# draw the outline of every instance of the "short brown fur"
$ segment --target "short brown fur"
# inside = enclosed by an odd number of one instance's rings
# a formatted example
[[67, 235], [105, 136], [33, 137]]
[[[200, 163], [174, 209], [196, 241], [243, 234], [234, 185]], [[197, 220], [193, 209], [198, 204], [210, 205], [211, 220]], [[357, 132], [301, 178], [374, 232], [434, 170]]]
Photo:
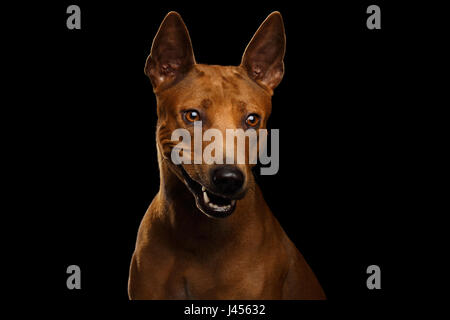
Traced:
[[[265, 202], [262, 194], [252, 175], [250, 165], [236, 165], [244, 174], [243, 192], [233, 213], [225, 219], [214, 219], [205, 215], [197, 208], [193, 196], [184, 183], [179, 168], [170, 161], [170, 152], [175, 144], [170, 140], [172, 131], [178, 128], [193, 129], [185, 124], [180, 115], [185, 108], [196, 108], [203, 116], [203, 129], [214, 128], [224, 131], [228, 128], [242, 128], [245, 116], [250, 113], [258, 113], [261, 117], [260, 128], [265, 128], [271, 109], [271, 97], [284, 72], [283, 60], [285, 47], [284, 29], [281, 15], [277, 12], [272, 13], [258, 30], [247, 48], [240, 66], [218, 66], [197, 64], [193, 55], [189, 36], [180, 16], [174, 11], [166, 16], [155, 39], [145, 69], [152, 82], [157, 99], [158, 120], [156, 137], [160, 172], [160, 190], [149, 207], [140, 225], [136, 246], [131, 262], [128, 291], [130, 299], [326, 299], [322, 288], [304, 258], [289, 239]], [[208, 174], [213, 164], [182, 165], [191, 178], [207, 187], [211, 184]]]

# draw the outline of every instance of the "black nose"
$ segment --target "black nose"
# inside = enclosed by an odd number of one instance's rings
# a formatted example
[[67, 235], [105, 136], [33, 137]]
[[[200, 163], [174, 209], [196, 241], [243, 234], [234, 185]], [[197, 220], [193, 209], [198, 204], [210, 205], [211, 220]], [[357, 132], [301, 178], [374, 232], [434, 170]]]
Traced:
[[222, 167], [217, 169], [213, 173], [212, 178], [213, 182], [216, 187], [218, 192], [223, 193], [221, 194], [231, 195], [237, 192], [242, 186], [244, 182], [244, 177], [241, 171], [234, 167]]

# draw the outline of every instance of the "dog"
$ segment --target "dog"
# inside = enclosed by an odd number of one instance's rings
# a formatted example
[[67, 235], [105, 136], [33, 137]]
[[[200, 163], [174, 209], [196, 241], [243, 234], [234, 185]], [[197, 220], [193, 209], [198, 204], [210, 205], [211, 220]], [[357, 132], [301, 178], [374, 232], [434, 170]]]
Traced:
[[150, 205], [140, 225], [129, 272], [128, 293], [131, 299], [327, 299], [316, 277], [301, 254], [287, 236], [267, 205], [252, 173], [252, 164], [174, 164], [170, 157], [174, 144], [170, 135], [176, 128], [187, 128], [191, 133], [194, 121], [201, 121], [204, 129], [213, 128], [223, 131], [230, 129], [266, 128], [267, 120], [271, 112], [271, 96], [284, 75], [285, 35], [283, 19], [279, 12], [272, 12], [261, 25], [247, 46], [239, 66], [221, 66], [196, 64], [189, 33], [180, 15], [171, 11], [164, 19], [155, 37], [144, 70], [151, 82], [157, 101], [157, 122], [156, 139], [160, 178], [160, 189]]

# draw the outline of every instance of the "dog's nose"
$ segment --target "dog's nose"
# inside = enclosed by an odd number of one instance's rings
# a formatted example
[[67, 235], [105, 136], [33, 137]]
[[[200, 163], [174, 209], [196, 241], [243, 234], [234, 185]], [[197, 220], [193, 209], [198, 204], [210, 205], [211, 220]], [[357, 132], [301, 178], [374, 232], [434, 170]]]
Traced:
[[231, 195], [237, 192], [242, 186], [244, 182], [244, 176], [242, 172], [238, 169], [234, 167], [222, 167], [217, 169], [213, 172], [212, 179], [214, 184], [219, 192], [227, 195]]

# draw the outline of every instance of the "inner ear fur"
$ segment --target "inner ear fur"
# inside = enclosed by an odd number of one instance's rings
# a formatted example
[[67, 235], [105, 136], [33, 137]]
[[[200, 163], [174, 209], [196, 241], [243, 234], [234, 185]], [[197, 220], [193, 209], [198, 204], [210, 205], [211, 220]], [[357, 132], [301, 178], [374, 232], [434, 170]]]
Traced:
[[282, 15], [277, 11], [270, 14], [260, 26], [249, 43], [244, 53], [240, 66], [246, 70], [250, 78], [271, 91], [278, 86], [282, 79], [284, 74], [284, 63], [283, 61], [285, 53], [286, 41], [284, 25]]
[[168, 13], [161, 24], [153, 42], [150, 55], [148, 56], [144, 70], [145, 74], [149, 77], [155, 90], [161, 87], [166, 87], [172, 85], [185, 76], [195, 64], [195, 59], [189, 34], [187, 29], [180, 15], [173, 11]]

